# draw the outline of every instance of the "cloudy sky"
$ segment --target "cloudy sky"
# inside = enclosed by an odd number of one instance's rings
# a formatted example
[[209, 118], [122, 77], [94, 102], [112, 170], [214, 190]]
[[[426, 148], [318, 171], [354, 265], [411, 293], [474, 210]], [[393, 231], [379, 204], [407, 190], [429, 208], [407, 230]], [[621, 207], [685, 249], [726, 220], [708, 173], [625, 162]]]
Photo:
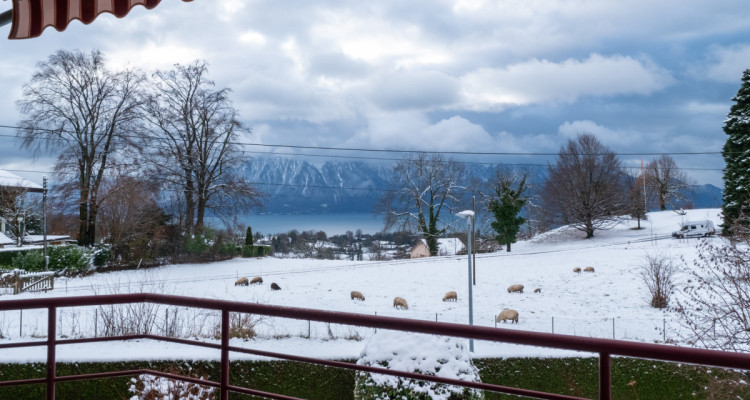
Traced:
[[[112, 67], [130, 66], [152, 71], [199, 59], [208, 61], [210, 76], [221, 87], [232, 88], [234, 104], [253, 133], [242, 140], [254, 143], [357, 148], [514, 153], [556, 153], [565, 141], [581, 133], [594, 133], [631, 167], [655, 157], [644, 153], [670, 153], [695, 181], [721, 186], [722, 158], [717, 154], [680, 155], [676, 153], [719, 152], [726, 138], [721, 128], [744, 69], [750, 68], [750, 10], [746, 0], [616, 0], [408, 0], [348, 1], [248, 0], [164, 0], [154, 11], [137, 7], [124, 19], [103, 15], [87, 27], [76, 21], [62, 34], [50, 28], [38, 39], [14, 41], [3, 39], [0, 50], [0, 125], [15, 125], [21, 117], [14, 106], [37, 63], [59, 49], [102, 50]], [[15, 139], [0, 136], [0, 169], [37, 170], [48, 169], [43, 158], [33, 163], [31, 152], [17, 148]], [[545, 163], [555, 160], [550, 156], [462, 156], [475, 161], [507, 163]], [[286, 153], [305, 150], [247, 146], [250, 151]], [[347, 153], [361, 156], [398, 157], [387, 153]], [[10, 2], [0, 0], [0, 12], [10, 8]], [[0, 34], [6, 37], [11, 28], [6, 24]], [[15, 133], [1, 127], [0, 134]]]

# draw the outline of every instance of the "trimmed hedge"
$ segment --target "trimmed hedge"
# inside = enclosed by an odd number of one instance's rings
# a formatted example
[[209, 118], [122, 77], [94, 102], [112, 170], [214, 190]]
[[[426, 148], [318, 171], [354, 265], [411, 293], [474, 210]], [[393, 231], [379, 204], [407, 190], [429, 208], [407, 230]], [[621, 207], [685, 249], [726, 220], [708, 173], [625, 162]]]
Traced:
[[5, 268], [9, 269], [12, 268], [12, 259], [20, 255], [24, 255], [29, 252], [36, 250], [28, 249], [20, 249], [18, 250], [12, 250], [4, 251], [0, 252], [0, 268]]
[[251, 257], [262, 257], [271, 255], [271, 247], [266, 245], [243, 245], [242, 248], [242, 257], [248, 258]]
[[[590, 398], [598, 398], [598, 358], [512, 358], [508, 359], [475, 359], [474, 364], [478, 367], [483, 382]], [[230, 384], [301, 398], [343, 400], [353, 399], [355, 371], [282, 361], [267, 362], [259, 361], [235, 361], [230, 364]], [[705, 387], [710, 387], [709, 380], [712, 375], [727, 379], [732, 373], [725, 370], [645, 360], [614, 357], [612, 361], [612, 398], [625, 400], [708, 399]], [[169, 371], [190, 369], [217, 382], [219, 370], [217, 362], [174, 361], [142, 362], [79, 363], [57, 363], [58, 376], [142, 368]], [[74, 382], [58, 383], [56, 389], [57, 399], [129, 399], [128, 387], [131, 376]], [[0, 381], [35, 378], [44, 378], [45, 364], [0, 364]], [[0, 387], [0, 399], [33, 400], [44, 398], [45, 385], [27, 385], [16, 387]], [[747, 385], [733, 396], [721, 395], [713, 398], [750, 398], [750, 390]], [[518, 397], [485, 392], [486, 399], [522, 399]], [[251, 396], [232, 394], [229, 399], [251, 399]], [[734, 374], [734, 379], [748, 379], [748, 375]], [[633, 386], [627, 384], [635, 381]]]

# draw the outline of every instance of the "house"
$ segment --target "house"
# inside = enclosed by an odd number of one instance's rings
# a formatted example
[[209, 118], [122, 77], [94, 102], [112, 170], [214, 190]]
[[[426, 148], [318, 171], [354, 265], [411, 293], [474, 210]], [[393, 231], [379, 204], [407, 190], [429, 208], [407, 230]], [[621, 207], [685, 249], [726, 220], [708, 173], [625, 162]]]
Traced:
[[[466, 251], [465, 246], [459, 238], [437, 238], [438, 248], [438, 256], [455, 255], [465, 251]], [[411, 258], [416, 258], [427, 257], [430, 255], [428, 246], [425, 239], [421, 238], [412, 248], [410, 251]]]

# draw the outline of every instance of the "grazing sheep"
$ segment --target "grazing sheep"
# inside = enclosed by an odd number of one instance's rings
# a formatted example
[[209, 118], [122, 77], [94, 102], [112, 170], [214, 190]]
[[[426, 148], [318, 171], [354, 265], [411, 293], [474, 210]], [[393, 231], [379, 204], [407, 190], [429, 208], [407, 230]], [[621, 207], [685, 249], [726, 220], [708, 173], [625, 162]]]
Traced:
[[519, 315], [519, 314], [516, 310], [508, 309], [503, 309], [500, 314], [499, 313], [496, 317], [496, 322], [500, 322], [501, 321], [505, 323], [508, 319], [515, 323], [518, 323]]
[[393, 303], [393, 307], [398, 309], [399, 308], [404, 310], [408, 310], [408, 305], [405, 299], [400, 297], [395, 297]]
[[448, 291], [443, 298], [443, 300], [444, 302], [449, 301], [457, 301], [457, 293], [454, 291]]
[[582, 272], [581, 271], [581, 268], [579, 267], [575, 267], [573, 270], [573, 272], [578, 273]]
[[364, 301], [365, 299], [364, 295], [361, 292], [357, 291], [351, 291], [351, 298], [352, 300], [356, 299], [359, 300]]
[[523, 293], [523, 290], [524, 286], [519, 284], [516, 284], [509, 286], [507, 290], [509, 292], [507, 293], [512, 293], [516, 292]]
[[250, 282], [250, 284], [261, 284], [263, 283], [263, 279], [260, 277], [254, 277]]
[[235, 286], [248, 286], [249, 282], [247, 277], [243, 277], [238, 279], [237, 279], [235, 283]]
[[541, 288], [536, 288], [534, 291], [534, 293], [541, 293]]
[[271, 289], [274, 290], [281, 290], [280, 286], [274, 282], [275, 283], [271, 283]]
[[593, 267], [589, 266], [583, 269], [584, 272], [595, 272], [595, 269]]

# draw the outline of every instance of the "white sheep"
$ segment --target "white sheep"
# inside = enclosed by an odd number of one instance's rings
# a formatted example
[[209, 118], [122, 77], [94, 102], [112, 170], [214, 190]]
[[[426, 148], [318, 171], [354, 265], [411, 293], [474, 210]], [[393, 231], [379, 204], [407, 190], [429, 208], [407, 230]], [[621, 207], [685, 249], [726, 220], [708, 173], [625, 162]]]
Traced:
[[443, 302], [450, 301], [457, 301], [457, 293], [454, 291], [448, 291], [443, 298]]
[[578, 273], [582, 272], [581, 271], [581, 268], [579, 267], [575, 267], [573, 270], [573, 272]]
[[361, 292], [357, 291], [351, 291], [351, 298], [352, 300], [356, 299], [359, 300], [364, 301], [365, 299], [364, 295]]
[[593, 267], [589, 266], [583, 269], [584, 272], [593, 272], [591, 273], [595, 272], [595, 269]]
[[246, 286], [250, 283], [249, 282], [247, 277], [244, 277], [237, 279], [235, 283], [235, 286]]
[[523, 293], [524, 286], [519, 284], [516, 284], [509, 286], [507, 290], [509, 294], [510, 293], [515, 293], [513, 292]]
[[501, 322], [501, 321], [505, 323], [508, 319], [515, 323], [518, 323], [519, 315], [519, 314], [516, 310], [508, 309], [503, 309], [500, 314], [499, 313], [496, 317], [496, 322]]
[[395, 297], [393, 303], [393, 307], [398, 309], [399, 308], [404, 310], [408, 310], [408, 304], [404, 298], [399, 297]]
[[248, 283], [253, 284], [261, 284], [263, 283], [263, 279], [260, 277], [255, 277]]

